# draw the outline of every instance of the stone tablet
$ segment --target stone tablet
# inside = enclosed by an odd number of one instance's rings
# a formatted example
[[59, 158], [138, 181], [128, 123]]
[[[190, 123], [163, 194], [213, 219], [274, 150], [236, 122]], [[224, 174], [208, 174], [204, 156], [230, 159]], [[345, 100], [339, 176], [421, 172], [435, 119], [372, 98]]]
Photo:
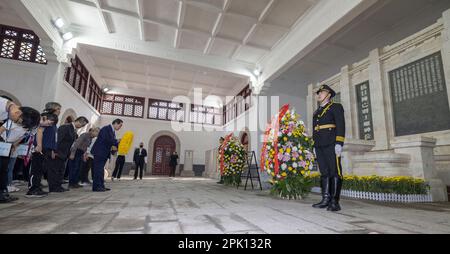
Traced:
[[450, 112], [441, 54], [442, 53], [438, 52], [389, 72], [389, 78], [393, 110], [395, 131], [395, 136], [399, 136], [415, 134], [438, 131], [450, 129]]

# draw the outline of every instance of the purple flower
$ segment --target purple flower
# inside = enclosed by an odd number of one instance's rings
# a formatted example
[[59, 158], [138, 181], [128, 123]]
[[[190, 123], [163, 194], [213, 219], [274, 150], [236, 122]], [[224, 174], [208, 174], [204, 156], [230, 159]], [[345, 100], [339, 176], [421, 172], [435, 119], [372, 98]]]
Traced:
[[291, 157], [290, 155], [286, 153], [286, 154], [283, 155], [282, 160], [286, 162], [289, 161], [290, 161]]
[[300, 164], [301, 167], [304, 168], [306, 167], [306, 162], [305, 161], [301, 161]]

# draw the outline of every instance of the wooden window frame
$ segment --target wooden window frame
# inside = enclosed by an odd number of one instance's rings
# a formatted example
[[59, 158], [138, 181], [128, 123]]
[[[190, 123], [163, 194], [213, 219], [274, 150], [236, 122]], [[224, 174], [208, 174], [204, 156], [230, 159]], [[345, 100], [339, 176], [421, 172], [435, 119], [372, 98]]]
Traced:
[[252, 104], [251, 95], [252, 95], [252, 91], [249, 84], [244, 89], [235, 96], [233, 100], [231, 100], [228, 104], [224, 106], [223, 112], [224, 124], [226, 124], [235, 119], [242, 114], [249, 110]]
[[[199, 124], [214, 125], [221, 126], [223, 125], [223, 107], [222, 109], [214, 107], [208, 106], [199, 105], [191, 104], [190, 111], [190, 117], [189, 122], [192, 123]], [[193, 113], [200, 113], [205, 114], [204, 122], [202, 122], [198, 121], [198, 116], [197, 119], [193, 119]], [[208, 115], [212, 115], [212, 123], [205, 122], [207, 121]], [[216, 116], [220, 116], [222, 120], [219, 124], [216, 121]], [[217, 110], [222, 112], [210, 112], [208, 111], [212, 109], [213, 111]], [[196, 109], [196, 107], [200, 107], [205, 108], [202, 110]]]
[[[150, 119], [154, 120], [171, 121], [183, 122], [185, 121], [186, 113], [183, 106], [183, 103], [179, 103], [170, 101], [151, 98], [149, 98], [148, 101], [148, 105], [147, 107], [148, 111], [147, 118]], [[176, 120], [170, 119], [168, 118], [169, 112], [169, 110], [176, 110], [176, 118], [178, 118], [178, 112], [181, 111], [183, 112], [182, 119], [180, 120]], [[151, 111], [150, 109], [152, 108], [156, 108], [157, 110], [156, 114], [156, 118], [150, 116]], [[165, 118], [160, 118], [160, 109], [165, 109], [166, 111]], [[171, 107], [170, 105], [172, 104], [176, 104], [179, 106], [175, 107]], [[167, 103], [167, 106], [161, 106], [161, 103]], [[158, 103], [158, 105], [151, 105], [155, 103]]]
[[75, 58], [71, 59], [71, 66], [66, 69], [65, 81], [69, 84], [84, 98], [86, 98], [86, 95], [90, 74], [89, 72], [78, 56], [75, 56]]
[[[33, 31], [16, 27], [0, 24], [0, 53], [3, 48], [3, 44], [5, 39], [10, 39], [15, 40], [15, 42], [13, 50], [12, 57], [5, 57], [0, 54], [0, 58], [15, 60], [20, 61], [40, 64], [47, 65], [48, 61], [45, 57], [45, 52], [43, 57], [45, 61], [41, 62], [37, 61], [37, 57], [40, 52], [38, 51], [43, 49], [40, 46], [40, 39]], [[30, 55], [30, 59], [20, 59], [21, 47], [22, 43], [31, 43]], [[7, 35], [5, 31], [12, 31], [16, 33], [16, 35]], [[24, 36], [28, 34], [35, 38], [27, 38]]]
[[[103, 97], [101, 105], [101, 114], [106, 115], [110, 115], [126, 117], [139, 118], [143, 118], [144, 116], [145, 104], [145, 98], [143, 97], [139, 97], [120, 94], [104, 94]], [[104, 112], [103, 110], [103, 106], [105, 102], [112, 103], [111, 112], [112, 113]], [[132, 115], [126, 115], [124, 112], [127, 105], [131, 105], [132, 107]], [[116, 105], [118, 104], [122, 105], [121, 112], [120, 114], [114, 113], [115, 105]], [[136, 107], [138, 106], [142, 106], [142, 111], [140, 115], [136, 115]], [[117, 97], [123, 97], [123, 101], [116, 100]], [[132, 98], [133, 102], [129, 102], [125, 101]], [[112, 96], [112, 99], [107, 98]]]

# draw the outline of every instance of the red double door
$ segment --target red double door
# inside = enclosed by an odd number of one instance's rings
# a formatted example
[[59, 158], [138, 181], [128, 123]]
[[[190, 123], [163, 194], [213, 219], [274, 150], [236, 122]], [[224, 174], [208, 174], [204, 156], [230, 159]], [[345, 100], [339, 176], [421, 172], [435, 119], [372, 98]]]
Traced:
[[154, 144], [153, 161], [152, 174], [155, 175], [168, 176], [170, 172], [170, 168], [169, 164], [170, 160], [170, 155], [176, 151], [176, 146], [175, 142], [171, 137], [167, 136], [162, 136], [157, 138]]

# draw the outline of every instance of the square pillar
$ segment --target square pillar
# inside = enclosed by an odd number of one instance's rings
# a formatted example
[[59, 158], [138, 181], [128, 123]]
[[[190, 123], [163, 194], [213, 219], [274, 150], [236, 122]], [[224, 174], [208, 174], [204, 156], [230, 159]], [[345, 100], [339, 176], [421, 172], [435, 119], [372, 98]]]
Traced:
[[387, 88], [383, 81], [383, 75], [382, 68], [380, 60], [380, 54], [379, 49], [375, 49], [370, 52], [369, 60], [370, 62], [369, 69], [369, 73], [370, 97], [373, 111], [372, 112], [373, 116], [374, 128], [374, 140], [377, 142], [373, 150], [375, 151], [380, 150], [389, 150], [388, 129], [387, 119], [386, 110], [387, 112], [385, 101], [385, 91]]
[[193, 155], [194, 151], [190, 150], [186, 150], [184, 160], [185, 158], [184, 164], [183, 171], [182, 169], [181, 176], [184, 177], [191, 177], [195, 176], [195, 174], [193, 170]]
[[346, 139], [351, 139], [356, 138], [355, 125], [353, 121], [353, 114], [352, 107], [356, 104], [355, 100], [354, 95], [351, 88], [350, 81], [349, 66], [344, 66], [341, 70], [340, 86], [341, 92], [341, 103], [344, 109], [345, 113], [346, 133], [345, 132]]
[[449, 106], [450, 104], [450, 9], [443, 13], [443, 21], [444, 29], [442, 33], [442, 52], [441, 52], [445, 77], [446, 82], [447, 94], [449, 102]]
[[412, 177], [421, 178], [428, 182], [431, 188], [430, 190], [433, 201], [447, 201], [448, 199], [446, 187], [442, 181], [443, 180], [438, 179], [438, 175], [435, 167], [435, 163], [433, 151], [436, 145], [436, 139], [417, 135], [412, 136], [400, 137], [395, 139], [391, 144], [394, 149], [395, 153], [402, 154], [406, 154], [410, 155], [410, 160], [409, 167]]

